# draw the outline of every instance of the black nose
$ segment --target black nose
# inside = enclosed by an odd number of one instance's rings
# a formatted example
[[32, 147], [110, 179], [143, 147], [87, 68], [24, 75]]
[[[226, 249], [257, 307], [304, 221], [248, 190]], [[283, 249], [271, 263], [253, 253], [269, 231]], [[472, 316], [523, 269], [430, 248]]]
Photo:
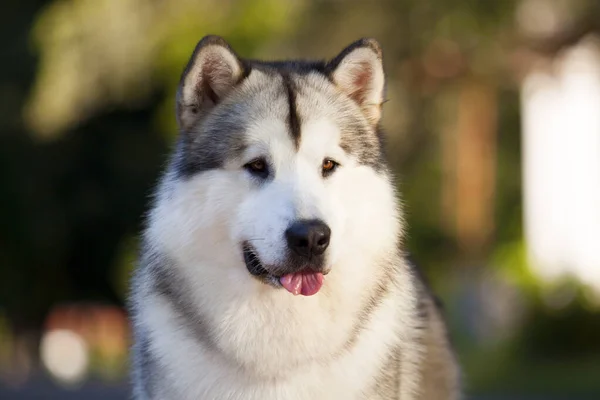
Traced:
[[313, 256], [319, 256], [323, 254], [327, 248], [330, 242], [331, 230], [323, 221], [317, 220], [300, 220], [295, 222], [285, 231], [288, 247], [298, 255], [309, 258]]

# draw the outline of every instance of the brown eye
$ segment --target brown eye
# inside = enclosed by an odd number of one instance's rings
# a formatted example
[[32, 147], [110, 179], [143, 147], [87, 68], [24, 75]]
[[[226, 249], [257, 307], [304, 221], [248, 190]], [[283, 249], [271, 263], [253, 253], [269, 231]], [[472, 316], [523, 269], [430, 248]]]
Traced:
[[336, 162], [330, 159], [325, 159], [322, 164], [322, 173], [324, 177], [330, 174], [335, 170], [338, 165]]
[[262, 160], [257, 160], [248, 164], [248, 167], [252, 170], [256, 172], [260, 172], [264, 170], [265, 168], [265, 162]]
[[263, 159], [257, 159], [249, 163], [244, 166], [251, 174], [264, 178], [268, 175], [268, 169], [267, 162]]

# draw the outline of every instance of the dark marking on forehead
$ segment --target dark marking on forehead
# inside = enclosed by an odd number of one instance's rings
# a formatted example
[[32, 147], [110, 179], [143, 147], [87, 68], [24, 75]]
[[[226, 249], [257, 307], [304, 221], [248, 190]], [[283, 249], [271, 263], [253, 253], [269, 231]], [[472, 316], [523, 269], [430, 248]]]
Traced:
[[296, 102], [296, 87], [289, 74], [285, 73], [282, 73], [283, 84], [285, 88], [288, 101], [288, 106], [289, 108], [287, 121], [290, 133], [297, 150], [299, 148], [301, 135], [301, 123], [300, 118], [297, 111]]

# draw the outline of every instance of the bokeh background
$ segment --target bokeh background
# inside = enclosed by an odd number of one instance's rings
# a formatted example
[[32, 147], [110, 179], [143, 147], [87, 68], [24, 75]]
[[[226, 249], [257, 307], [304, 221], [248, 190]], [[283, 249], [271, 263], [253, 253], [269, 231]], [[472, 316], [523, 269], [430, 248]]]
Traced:
[[0, 399], [126, 399], [128, 326], [125, 310], [128, 277], [135, 262], [138, 234], [150, 194], [177, 132], [174, 117], [174, 96], [179, 76], [197, 41], [208, 32], [224, 36], [242, 56], [261, 58], [301, 57], [330, 58], [360, 36], [376, 37], [383, 46], [388, 85], [383, 124], [389, 136], [389, 151], [409, 223], [407, 247], [443, 300], [471, 399], [600, 399], [600, 2], [596, 0], [408, 0], [369, 1], [247, 0], [4, 0], [0, 12]]

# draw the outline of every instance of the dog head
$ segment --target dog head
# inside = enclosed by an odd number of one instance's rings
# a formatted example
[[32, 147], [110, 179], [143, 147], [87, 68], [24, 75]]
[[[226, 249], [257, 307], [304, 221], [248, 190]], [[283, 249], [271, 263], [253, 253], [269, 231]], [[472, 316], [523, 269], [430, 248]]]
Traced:
[[[204, 278], [209, 280], [230, 279], [256, 286], [257, 281], [271, 290], [284, 288], [295, 294], [311, 295], [317, 293], [330, 272], [371, 257], [396, 245], [400, 229], [393, 187], [384, 158], [379, 124], [384, 90], [384, 78], [381, 49], [373, 39], [362, 39], [352, 44], [329, 62], [288, 61], [262, 62], [241, 59], [222, 38], [209, 35], [199, 42], [182, 76], [177, 95], [176, 114], [181, 133], [153, 218], [152, 231], [166, 249], [183, 263], [212, 268]], [[368, 271], [348, 271], [360, 274]]]

